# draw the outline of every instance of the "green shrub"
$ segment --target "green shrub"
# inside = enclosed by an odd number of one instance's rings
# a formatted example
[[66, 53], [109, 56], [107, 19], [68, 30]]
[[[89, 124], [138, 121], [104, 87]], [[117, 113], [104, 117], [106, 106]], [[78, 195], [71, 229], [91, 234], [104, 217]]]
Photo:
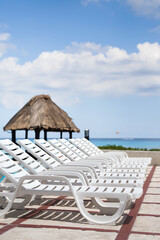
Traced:
[[143, 151], [160, 151], [160, 149], [154, 149], [140, 148], [125, 147], [121, 145], [116, 146], [118, 145], [111, 145], [109, 144], [104, 146], [99, 146], [99, 148], [103, 150], [103, 149], [118, 150], [128, 150]]

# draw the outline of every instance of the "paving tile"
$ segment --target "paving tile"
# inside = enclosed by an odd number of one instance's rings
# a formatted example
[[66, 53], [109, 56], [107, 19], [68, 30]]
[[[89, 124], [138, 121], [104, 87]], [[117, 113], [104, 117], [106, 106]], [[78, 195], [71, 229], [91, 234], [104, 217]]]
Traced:
[[66, 240], [98, 240], [96, 239], [101, 240], [105, 240], [103, 239], [111, 240], [115, 239], [117, 235], [117, 233], [105, 232], [82, 231], [78, 231], [60, 230], [59, 237], [60, 237], [59, 240], [63, 239]]
[[17, 218], [2, 218], [4, 219], [0, 219], [0, 223], [3, 223], [8, 224], [12, 223], [12, 222], [17, 220]]
[[151, 182], [149, 185], [149, 187], [159, 187], [160, 189], [160, 182]]
[[11, 230], [0, 236], [0, 239], [3, 240], [13, 239], [16, 240], [45, 240], [43, 239], [48, 240], [54, 239], [59, 240], [97, 240], [97, 239], [101, 240], [108, 239], [106, 240], [111, 240], [115, 239], [117, 234], [116, 233], [106, 232], [85, 231], [75, 230], [52, 229], [44, 228], [15, 228]]
[[160, 172], [156, 172], [158, 173], [154, 173], [153, 177], [155, 178], [159, 178], [160, 174]]
[[151, 182], [153, 181], [160, 182], [160, 177], [152, 177]]
[[16, 227], [6, 232], [1, 235], [0, 234], [0, 239], [3, 240], [13, 239], [16, 240], [45, 240], [54, 239], [59, 240], [59, 231], [55, 230], [57, 229], [33, 228], [18, 228]]
[[147, 193], [150, 194], [148, 193], [153, 194], [160, 194], [160, 188], [148, 188]]
[[145, 195], [143, 202], [149, 202], [156, 203], [160, 203], [160, 195]]
[[160, 219], [159, 217], [143, 216], [137, 216], [136, 220], [132, 229], [132, 231], [145, 232], [160, 233]]
[[153, 175], [153, 177], [159, 177], [160, 175], [160, 171], [155, 171]]
[[154, 235], [139, 234], [131, 234], [128, 239], [129, 240], [160, 240], [160, 236]]
[[156, 166], [156, 170], [154, 171], [160, 171], [160, 166]]
[[140, 209], [139, 212], [141, 214], [154, 214], [152, 215], [160, 214], [160, 204], [142, 204]]

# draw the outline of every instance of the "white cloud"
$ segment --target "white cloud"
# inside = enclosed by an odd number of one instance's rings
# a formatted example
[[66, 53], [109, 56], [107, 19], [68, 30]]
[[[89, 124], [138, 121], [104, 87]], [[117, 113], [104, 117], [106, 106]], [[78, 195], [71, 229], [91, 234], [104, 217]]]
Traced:
[[8, 33], [0, 33], [0, 57], [2, 57], [9, 49], [12, 50], [16, 48], [16, 47], [15, 45], [8, 42], [6, 41], [10, 38], [10, 34]]
[[7, 50], [7, 44], [3, 43], [0, 43], [0, 57], [4, 56], [3, 55]]
[[7, 50], [10, 49], [14, 48], [14, 46], [15, 45], [11, 44], [4, 42], [7, 41], [9, 39], [10, 35], [9, 33], [0, 33], [0, 57], [2, 57]]
[[[122, 2], [126, 2], [136, 13], [140, 15], [151, 16], [156, 18], [160, 18], [160, 0], [115, 0], [113, 1]], [[114, 0], [81, 0], [82, 4], [86, 6], [91, 3], [100, 4], [105, 2], [109, 2]]]
[[9, 39], [10, 35], [9, 33], [0, 33], [0, 41], [5, 41]]
[[16, 46], [12, 44], [6, 43], [4, 43], [0, 42], [0, 57], [1, 57], [6, 53], [8, 49], [12, 50], [16, 48]]
[[153, 32], [159, 34], [160, 32], [160, 25], [159, 25], [154, 28], [150, 29], [150, 32]]
[[160, 0], [126, 0], [127, 2], [133, 9], [135, 11], [139, 14], [142, 15], [147, 15], [152, 16], [158, 18], [160, 18]]
[[64, 105], [77, 103], [82, 97], [86, 96], [99, 97], [99, 96], [136, 94], [141, 95], [160, 95], [160, 70], [159, 66], [160, 62], [160, 46], [157, 42], [152, 44], [148, 42], [139, 44], [137, 46], [138, 51], [133, 53], [129, 54], [123, 49], [118, 48], [111, 46], [103, 46], [93, 43], [78, 43], [74, 42], [72, 46], [68, 47], [63, 51], [43, 52], [33, 61], [20, 65], [17, 58], [5, 58], [0, 61], [0, 102], [4, 104], [6, 107], [21, 106], [28, 100], [35, 95], [45, 93], [43, 94], [48, 94], [58, 103], [56, 104]]

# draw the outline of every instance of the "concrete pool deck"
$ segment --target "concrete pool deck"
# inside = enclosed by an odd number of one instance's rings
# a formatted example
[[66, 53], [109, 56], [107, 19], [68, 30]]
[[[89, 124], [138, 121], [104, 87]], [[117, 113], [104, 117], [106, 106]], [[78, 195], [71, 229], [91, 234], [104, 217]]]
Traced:
[[[11, 209], [4, 219], [0, 219], [0, 240], [6, 240], [10, 239], [19, 240], [23, 239], [26, 240], [47, 240], [51, 239], [62, 240], [94, 240], [98, 239], [100, 240], [104, 239], [111, 240], [123, 240], [127, 239], [132, 240], [160, 240], [160, 166], [152, 166], [154, 165], [148, 167], [147, 171], [147, 175], [144, 186], [144, 193], [142, 197], [135, 202], [135, 206], [125, 212], [125, 220], [122, 222], [115, 226], [99, 225], [89, 224], [82, 216], [77, 209], [74, 200], [71, 198], [61, 198], [63, 197], [48, 198], [44, 196], [42, 199], [32, 201], [31, 203], [22, 210]], [[90, 207], [91, 203], [86, 200], [86, 206]]]

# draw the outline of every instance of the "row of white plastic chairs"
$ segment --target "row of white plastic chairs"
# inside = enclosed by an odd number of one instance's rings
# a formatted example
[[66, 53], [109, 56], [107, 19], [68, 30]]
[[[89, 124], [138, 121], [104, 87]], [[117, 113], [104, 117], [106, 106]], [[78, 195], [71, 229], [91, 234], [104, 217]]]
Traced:
[[[73, 196], [82, 215], [90, 222], [100, 224], [115, 224], [122, 215], [125, 209], [129, 207], [132, 200], [139, 198], [143, 192], [143, 181], [144, 183], [146, 169], [148, 165], [148, 160], [144, 165], [144, 159], [130, 159], [128, 157], [124, 163], [122, 159], [122, 154], [117, 153], [107, 154], [102, 158], [103, 153], [97, 154], [97, 161], [95, 157], [92, 158], [79, 148], [65, 140], [51, 140], [47, 142], [41, 139], [39, 140], [35, 140], [36, 145], [32, 142], [28, 140], [19, 140], [18, 143], [23, 147], [21, 148], [9, 140], [1, 140], [0, 145], [3, 150], [0, 154], [0, 171], [5, 177], [1, 183], [0, 187], [1, 189], [0, 196], [1, 204], [4, 208], [0, 212], [1, 217], [8, 212], [17, 197], [21, 197], [23, 200], [21, 204], [18, 204], [18, 208], [23, 207], [28, 203], [34, 195], [52, 195]], [[90, 198], [99, 211], [99, 215], [93, 215], [88, 212], [83, 203], [84, 198]], [[108, 203], [107, 199], [111, 199], [112, 201]], [[12, 158], [16, 159], [17, 162], [13, 161]], [[114, 204], [118, 199], [119, 203]], [[28, 151], [26, 153], [23, 149]]]
[[[105, 153], [96, 146], [91, 142], [89, 141], [85, 138], [78, 138], [76, 139], [69, 139], [70, 142], [83, 151], [88, 156], [96, 157], [98, 155], [99, 158], [104, 158], [108, 156], [110, 156], [114, 157], [122, 162], [129, 160], [130, 164], [132, 162], [136, 163], [135, 162], [139, 163], [139, 162], [147, 164], [151, 164], [151, 160], [153, 160], [149, 157], [135, 157], [129, 158], [126, 152], [118, 151], [109, 151]], [[62, 143], [64, 140], [65, 139], [62, 139]], [[65, 142], [67, 142], [66, 140]]]

